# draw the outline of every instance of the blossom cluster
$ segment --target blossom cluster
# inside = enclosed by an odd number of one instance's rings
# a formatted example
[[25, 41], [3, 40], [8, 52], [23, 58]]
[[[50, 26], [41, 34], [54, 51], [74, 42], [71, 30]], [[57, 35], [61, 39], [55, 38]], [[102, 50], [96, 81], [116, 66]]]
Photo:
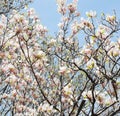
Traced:
[[[102, 16], [100, 21], [95, 22], [97, 19], [97, 13], [93, 11], [86, 12], [87, 18], [82, 18], [77, 10], [77, 0], [73, 0], [70, 4], [67, 0], [57, 0], [58, 11], [61, 15], [61, 21], [58, 25], [59, 29], [55, 37], [48, 35], [48, 31], [46, 27], [42, 25], [34, 10], [35, 9], [30, 9], [26, 12], [20, 12], [13, 10], [9, 16], [1, 15], [0, 22], [0, 82], [0, 111], [4, 115], [9, 114], [17, 116], [35, 116], [40, 115], [50, 116], [82, 115], [89, 115], [93, 116], [100, 115], [108, 115], [118, 111], [120, 96], [120, 41], [119, 32], [120, 28], [117, 17], [114, 15], [107, 15]], [[112, 109], [116, 111], [110, 110]]]

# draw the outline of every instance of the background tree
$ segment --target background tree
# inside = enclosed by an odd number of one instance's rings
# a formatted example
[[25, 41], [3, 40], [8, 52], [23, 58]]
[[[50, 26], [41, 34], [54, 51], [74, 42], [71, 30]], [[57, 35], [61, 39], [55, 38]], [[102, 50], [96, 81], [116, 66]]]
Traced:
[[0, 14], [7, 14], [11, 12], [13, 10], [18, 10], [18, 11], [23, 8], [27, 5], [29, 5], [27, 4], [33, 1], [31, 0], [1, 0], [0, 3]]
[[[57, 34], [52, 38], [48, 33], [47, 28], [43, 26], [40, 22], [33, 9], [28, 10], [27, 12], [21, 13], [16, 11], [12, 11], [8, 21], [6, 15], [1, 15], [0, 30], [1, 39], [0, 64], [0, 71], [1, 76], [0, 85], [1, 86], [0, 95], [1, 100], [0, 102], [1, 106], [0, 107], [1, 115], [24, 116], [98, 116], [107, 115], [111, 116], [120, 114], [120, 108], [119, 103], [120, 95], [119, 91], [120, 87], [120, 45], [119, 32], [120, 28], [119, 21], [116, 16], [115, 12], [111, 15], [102, 14], [100, 20], [98, 21], [96, 12], [94, 11], [86, 12], [87, 18], [80, 18], [80, 14], [77, 10], [77, 1], [73, 0], [73, 2], [69, 3], [64, 0], [57, 0], [58, 11], [61, 15], [61, 22], [57, 25], [59, 25], [59, 30]], [[84, 44], [80, 43], [84, 40]]]

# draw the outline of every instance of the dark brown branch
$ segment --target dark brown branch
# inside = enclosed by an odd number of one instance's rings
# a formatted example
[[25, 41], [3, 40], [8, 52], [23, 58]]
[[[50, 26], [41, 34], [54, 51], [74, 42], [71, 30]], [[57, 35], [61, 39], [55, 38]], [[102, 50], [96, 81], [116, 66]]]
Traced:
[[82, 100], [81, 104], [80, 105], [77, 113], [76, 116], [79, 116], [80, 113], [85, 104], [85, 100]]

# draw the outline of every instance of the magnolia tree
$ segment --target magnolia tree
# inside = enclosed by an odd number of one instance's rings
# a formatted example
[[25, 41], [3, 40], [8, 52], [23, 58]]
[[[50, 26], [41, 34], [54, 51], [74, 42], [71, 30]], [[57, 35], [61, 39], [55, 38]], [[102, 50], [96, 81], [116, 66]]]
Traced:
[[81, 18], [80, 14], [77, 10], [77, 0], [74, 0], [70, 3], [64, 0], [57, 0], [58, 11], [61, 16], [61, 21], [58, 25], [59, 29], [55, 36], [50, 36], [46, 27], [41, 24], [33, 9], [28, 10], [23, 12], [17, 12], [16, 10], [12, 10], [8, 18], [3, 12], [0, 18], [0, 110], [1, 116], [104, 116], [116, 116], [120, 114], [120, 102], [119, 104], [120, 96], [120, 37], [119, 39], [120, 23], [115, 12], [111, 15], [105, 15], [104, 13], [100, 16], [99, 21], [95, 11], [86, 12], [87, 18]]
[[27, 4], [33, 1], [31, 0], [24, 0], [26, 1], [22, 0], [1, 0], [0, 3], [0, 15], [3, 14], [5, 15], [9, 13], [13, 10], [18, 10], [18, 11], [23, 8], [27, 5], [29, 5]]

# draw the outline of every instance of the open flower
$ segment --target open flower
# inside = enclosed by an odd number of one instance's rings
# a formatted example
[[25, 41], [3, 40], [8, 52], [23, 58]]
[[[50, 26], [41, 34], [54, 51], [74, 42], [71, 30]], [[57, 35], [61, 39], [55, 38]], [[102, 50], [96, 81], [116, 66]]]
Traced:
[[51, 46], [54, 46], [56, 42], [56, 40], [55, 39], [51, 39], [49, 43], [47, 43]]
[[65, 66], [61, 66], [63, 67], [60, 67], [59, 73], [63, 74], [64, 73], [67, 71], [67, 67]]
[[111, 15], [107, 15], [106, 18], [107, 21], [112, 23], [116, 20], [116, 16], [112, 15], [111, 17]]
[[106, 99], [105, 94], [103, 93], [101, 93], [96, 96], [96, 101], [100, 104], [104, 104]]
[[91, 22], [90, 21], [83, 18], [81, 18], [81, 26], [82, 28], [87, 27], [85, 28], [93, 29], [93, 26]]
[[59, 5], [66, 5], [64, 4], [68, 1], [66, 0], [56, 0], [58, 6]]
[[62, 74], [66, 74], [70, 73], [70, 69], [66, 66], [61, 66], [59, 70], [59, 73]]
[[92, 57], [87, 63], [86, 65], [87, 69], [92, 69], [96, 66], [96, 62]]
[[41, 111], [51, 113], [53, 109], [53, 106], [50, 106], [50, 105], [46, 103], [46, 104], [41, 105], [43, 106], [39, 106], [39, 111]]
[[76, 34], [81, 28], [82, 30], [82, 26], [80, 22], [79, 24], [76, 20], [71, 26], [71, 27], [73, 34]]
[[5, 81], [6, 83], [10, 83], [10, 85], [13, 85], [14, 87], [14, 85], [18, 80], [18, 78], [14, 75], [12, 75], [8, 77]]
[[82, 94], [83, 98], [87, 100], [88, 99], [92, 99], [92, 91], [84, 91]]
[[34, 57], [38, 59], [43, 59], [45, 57], [45, 53], [44, 52], [40, 50], [41, 51], [37, 51], [34, 53]]
[[92, 11], [92, 10], [88, 12], [86, 12], [86, 14], [87, 16], [93, 18], [91, 17], [96, 17], [96, 11]]
[[74, 13], [76, 10], [76, 5], [72, 3], [68, 5], [68, 10], [71, 12], [69, 13]]
[[28, 16], [32, 18], [33, 18], [33, 17], [35, 14], [35, 10], [32, 8], [31, 7], [28, 11]]
[[63, 90], [64, 90], [65, 95], [71, 95], [73, 93], [72, 89], [71, 84], [67, 84], [69, 85], [65, 86]]
[[120, 55], [120, 51], [119, 46], [116, 45], [114, 48], [114, 46], [108, 51], [108, 55], [116, 57]]
[[65, 4], [66, 4], [66, 0], [56, 0], [57, 2], [58, 8], [58, 12], [62, 14], [65, 14], [66, 13], [66, 9]]

